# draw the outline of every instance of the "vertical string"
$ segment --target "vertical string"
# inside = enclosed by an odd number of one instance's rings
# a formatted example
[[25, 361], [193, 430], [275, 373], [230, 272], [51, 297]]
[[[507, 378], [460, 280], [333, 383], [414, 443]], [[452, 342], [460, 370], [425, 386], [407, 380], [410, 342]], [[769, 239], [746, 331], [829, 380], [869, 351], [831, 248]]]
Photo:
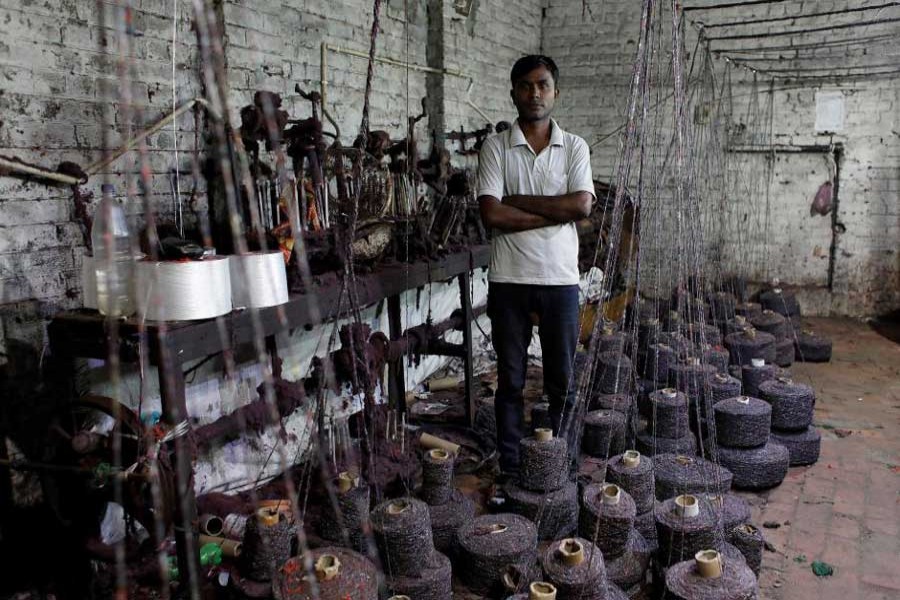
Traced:
[[[184, 237], [184, 227], [180, 186], [178, 143], [177, 119], [173, 119], [172, 125], [174, 156], [174, 171], [175, 189], [174, 206], [176, 225], [180, 236]], [[173, 0], [172, 19], [172, 35], [171, 52], [172, 62], [171, 67], [172, 79], [171, 83], [172, 89], [172, 111], [174, 112], [177, 108], [176, 64], [177, 44], [178, 0]]]

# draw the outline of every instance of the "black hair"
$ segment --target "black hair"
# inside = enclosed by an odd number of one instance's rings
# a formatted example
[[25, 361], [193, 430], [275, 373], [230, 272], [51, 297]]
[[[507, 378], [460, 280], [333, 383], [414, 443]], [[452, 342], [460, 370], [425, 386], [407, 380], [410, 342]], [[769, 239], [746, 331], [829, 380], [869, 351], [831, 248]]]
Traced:
[[547, 56], [541, 55], [526, 55], [517, 60], [513, 66], [510, 75], [510, 79], [513, 86], [518, 80], [540, 66], [544, 66], [551, 74], [555, 84], [558, 86], [559, 76], [559, 70], [553, 59]]

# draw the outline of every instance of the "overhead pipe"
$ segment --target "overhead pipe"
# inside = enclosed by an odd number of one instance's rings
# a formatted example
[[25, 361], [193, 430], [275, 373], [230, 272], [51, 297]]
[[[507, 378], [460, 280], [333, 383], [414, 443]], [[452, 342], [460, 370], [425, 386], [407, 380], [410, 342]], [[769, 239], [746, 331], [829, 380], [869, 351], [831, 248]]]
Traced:
[[[459, 69], [437, 68], [401, 60], [375, 56], [374, 61], [379, 63], [386, 64], [420, 72], [445, 75], [468, 80], [465, 103], [474, 110], [487, 122], [491, 121], [484, 111], [471, 100], [471, 93], [474, 86], [474, 78]], [[320, 92], [323, 108], [327, 102], [328, 76], [328, 66], [327, 55], [329, 51], [368, 60], [368, 53], [322, 42], [320, 50]]]

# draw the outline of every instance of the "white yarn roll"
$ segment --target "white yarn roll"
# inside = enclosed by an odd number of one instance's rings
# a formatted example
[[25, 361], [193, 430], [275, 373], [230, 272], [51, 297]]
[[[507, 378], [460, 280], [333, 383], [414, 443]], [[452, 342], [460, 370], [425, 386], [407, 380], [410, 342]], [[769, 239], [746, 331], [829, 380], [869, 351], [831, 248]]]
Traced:
[[202, 260], [178, 262], [172, 261], [141, 261], [137, 263], [137, 295], [139, 315], [147, 320], [166, 321], [196, 320], [213, 318], [230, 312], [232, 307], [230, 274], [228, 256], [210, 256]]
[[232, 303], [235, 308], [263, 308], [283, 304], [288, 301], [288, 294], [286, 272], [283, 255], [279, 250], [270, 252], [256, 252], [240, 255], [229, 256], [232, 287]]
[[95, 264], [93, 256], [85, 255], [83, 259], [81, 271], [82, 290], [83, 300], [83, 307], [90, 309], [97, 309], [98, 305]]

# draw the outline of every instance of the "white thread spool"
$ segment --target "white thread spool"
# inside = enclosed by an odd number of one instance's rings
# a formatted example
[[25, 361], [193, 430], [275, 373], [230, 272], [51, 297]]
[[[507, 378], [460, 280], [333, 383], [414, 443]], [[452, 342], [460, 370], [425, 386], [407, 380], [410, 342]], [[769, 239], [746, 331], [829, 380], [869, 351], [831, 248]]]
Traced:
[[148, 320], [161, 321], [174, 321], [208, 319], [223, 315], [231, 311], [231, 288], [228, 256], [210, 256], [202, 260], [188, 261], [141, 261], [137, 263], [137, 297], [140, 316]]
[[286, 303], [288, 299], [286, 272], [283, 255], [279, 250], [270, 252], [255, 252], [229, 257], [232, 294], [232, 303], [235, 308], [264, 308]]

